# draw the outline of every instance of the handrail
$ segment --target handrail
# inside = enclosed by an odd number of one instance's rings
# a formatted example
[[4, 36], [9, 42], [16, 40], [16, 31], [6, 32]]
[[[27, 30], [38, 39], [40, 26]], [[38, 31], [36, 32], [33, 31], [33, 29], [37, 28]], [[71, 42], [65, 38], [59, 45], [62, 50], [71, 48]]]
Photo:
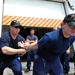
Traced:
[[71, 10], [74, 10], [74, 6], [71, 4], [69, 0], [66, 0]]

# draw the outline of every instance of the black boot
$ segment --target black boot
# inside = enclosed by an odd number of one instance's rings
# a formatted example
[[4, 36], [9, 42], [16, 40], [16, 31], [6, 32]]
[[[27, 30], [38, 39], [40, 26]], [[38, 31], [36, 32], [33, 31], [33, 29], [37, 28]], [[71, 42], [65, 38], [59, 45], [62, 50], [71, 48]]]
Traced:
[[30, 69], [26, 69], [25, 72], [26, 73], [30, 71]]

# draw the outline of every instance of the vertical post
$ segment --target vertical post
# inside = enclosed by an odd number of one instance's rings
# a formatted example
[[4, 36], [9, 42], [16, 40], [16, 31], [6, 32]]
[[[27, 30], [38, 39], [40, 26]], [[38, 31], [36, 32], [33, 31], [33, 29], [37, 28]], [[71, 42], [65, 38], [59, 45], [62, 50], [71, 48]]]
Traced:
[[5, 1], [1, 0], [0, 1], [0, 36], [1, 38], [2, 28], [2, 23], [3, 11], [3, 2]]
[[72, 0], [66, 0], [65, 2], [65, 6], [66, 12], [67, 14], [74, 13], [75, 13], [74, 9], [72, 5]]

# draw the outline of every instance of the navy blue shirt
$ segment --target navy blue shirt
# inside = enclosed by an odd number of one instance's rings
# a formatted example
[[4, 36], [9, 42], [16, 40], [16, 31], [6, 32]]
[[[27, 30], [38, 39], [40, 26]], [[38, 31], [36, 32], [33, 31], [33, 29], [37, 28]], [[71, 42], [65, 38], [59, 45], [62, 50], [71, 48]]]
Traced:
[[[35, 35], [28, 35], [26, 39], [27, 39], [31, 41], [36, 41], [37, 40], [38, 42], [38, 37]], [[31, 53], [29, 52], [36, 54], [37, 50], [32, 50], [30, 51], [28, 52]]]
[[[22, 36], [18, 34], [17, 38], [15, 39], [12, 38], [10, 34], [10, 32], [8, 32], [4, 33], [1, 37], [0, 42], [0, 49], [5, 46], [11, 47], [12, 48], [19, 49], [21, 47], [18, 47], [18, 42], [25, 41], [25, 40]], [[0, 60], [5, 61], [11, 60], [19, 56], [20, 54], [9, 55], [3, 54], [1, 50], [0, 51]]]
[[74, 41], [75, 40], [75, 36], [72, 36], [68, 38], [66, 38], [63, 36], [62, 29], [58, 29], [58, 30], [44, 34], [46, 35], [44, 36], [39, 40], [38, 45], [38, 50], [37, 54], [39, 55], [47, 61], [50, 62], [52, 62], [59, 58], [69, 47]]
[[37, 36], [33, 35], [29, 35], [29, 37], [28, 35], [26, 39], [31, 40], [29, 41], [34, 41], [38, 40]]

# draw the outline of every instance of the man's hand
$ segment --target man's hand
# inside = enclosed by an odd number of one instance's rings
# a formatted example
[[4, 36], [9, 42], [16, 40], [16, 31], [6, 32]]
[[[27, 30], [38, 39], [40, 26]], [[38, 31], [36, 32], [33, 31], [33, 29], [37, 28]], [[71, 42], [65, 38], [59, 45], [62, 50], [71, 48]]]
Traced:
[[37, 42], [30, 44], [27, 42], [19, 42], [18, 45], [19, 46], [26, 50], [27, 52], [31, 50], [35, 50], [39, 48], [38, 47]]
[[25, 49], [29, 44], [28, 42], [18, 42], [18, 46], [19, 46]]
[[70, 50], [69, 48], [66, 52], [66, 54], [70, 54]]
[[21, 41], [23, 42], [18, 42], [18, 46], [24, 48], [25, 44], [25, 42]]

